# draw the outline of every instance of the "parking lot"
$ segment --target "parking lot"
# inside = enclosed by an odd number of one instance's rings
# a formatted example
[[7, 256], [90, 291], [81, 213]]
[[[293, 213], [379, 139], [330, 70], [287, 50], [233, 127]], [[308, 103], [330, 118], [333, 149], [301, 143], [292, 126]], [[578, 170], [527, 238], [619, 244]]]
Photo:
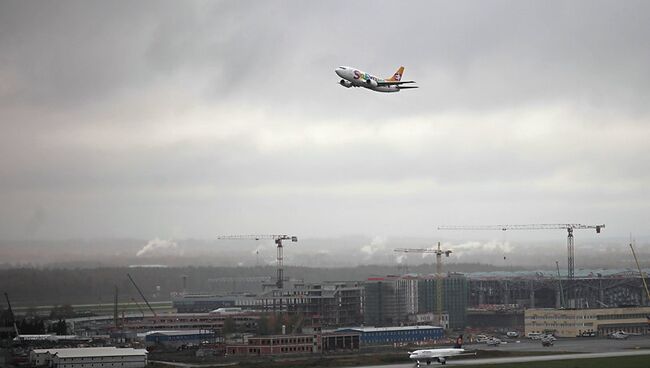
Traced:
[[618, 351], [630, 349], [650, 349], [650, 336], [633, 336], [625, 340], [616, 340], [599, 337], [583, 338], [558, 338], [551, 347], [543, 347], [541, 341], [524, 338], [514, 339], [503, 339], [501, 344], [497, 346], [489, 346], [484, 343], [481, 344], [477, 343], [467, 344], [463, 347], [470, 350], [480, 349], [481, 350], [487, 350], [491, 349], [509, 351], [543, 351], [566, 352], [599, 352]]

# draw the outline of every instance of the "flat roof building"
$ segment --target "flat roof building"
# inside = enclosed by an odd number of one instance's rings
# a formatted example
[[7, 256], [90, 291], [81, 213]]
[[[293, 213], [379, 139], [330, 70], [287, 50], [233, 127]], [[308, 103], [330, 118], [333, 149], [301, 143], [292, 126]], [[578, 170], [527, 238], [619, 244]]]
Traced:
[[35, 366], [47, 366], [53, 368], [95, 368], [99, 367], [110, 368], [144, 368], [147, 364], [147, 351], [142, 349], [107, 347], [89, 347], [87, 348], [38, 349], [30, 351], [30, 363]]
[[386, 345], [398, 343], [413, 343], [437, 340], [443, 338], [443, 327], [424, 325], [422, 326], [385, 327], [354, 327], [337, 329], [335, 333], [356, 332], [360, 334], [360, 341], [361, 345]]
[[558, 337], [575, 337], [585, 332], [593, 332], [602, 337], [617, 331], [624, 331], [628, 333], [636, 333], [644, 335], [650, 334], [650, 307], [630, 307], [628, 308], [571, 309], [532, 308], [525, 310], [524, 320], [525, 324], [525, 333], [553, 333]]
[[302, 354], [309, 354], [318, 352], [318, 335], [294, 334], [289, 335], [274, 335], [253, 337], [249, 337], [245, 343], [241, 344], [230, 344], [226, 346], [226, 354], [233, 356], [252, 356], [275, 355]]
[[180, 331], [153, 331], [143, 334], [146, 346], [159, 345], [167, 347], [177, 347], [185, 345], [199, 345], [204, 342], [214, 343], [216, 339], [216, 335], [214, 331], [204, 330], [182, 330]]

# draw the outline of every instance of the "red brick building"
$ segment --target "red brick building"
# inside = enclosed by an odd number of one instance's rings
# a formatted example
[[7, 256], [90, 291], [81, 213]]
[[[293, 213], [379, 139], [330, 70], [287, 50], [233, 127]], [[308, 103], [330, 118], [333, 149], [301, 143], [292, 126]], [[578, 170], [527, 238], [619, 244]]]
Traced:
[[227, 345], [226, 350], [226, 355], [253, 356], [293, 354], [310, 354], [319, 351], [319, 340], [317, 335], [307, 335], [301, 334], [299, 335], [280, 335], [253, 337], [249, 337], [247, 342], [243, 344], [239, 344]]

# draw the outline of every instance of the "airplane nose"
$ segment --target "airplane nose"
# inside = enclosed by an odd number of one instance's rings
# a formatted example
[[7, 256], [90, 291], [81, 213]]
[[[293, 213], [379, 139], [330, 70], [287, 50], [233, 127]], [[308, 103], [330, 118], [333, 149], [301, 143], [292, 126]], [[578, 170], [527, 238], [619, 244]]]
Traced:
[[336, 71], [335, 72], [338, 76], [343, 78], [343, 70], [342, 68], [338, 68], [334, 70]]

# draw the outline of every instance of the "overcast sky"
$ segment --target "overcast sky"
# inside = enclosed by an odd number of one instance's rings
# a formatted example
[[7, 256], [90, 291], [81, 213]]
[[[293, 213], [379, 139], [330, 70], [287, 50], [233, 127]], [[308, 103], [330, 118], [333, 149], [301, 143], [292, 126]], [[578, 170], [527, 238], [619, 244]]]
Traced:
[[[289, 233], [313, 238], [354, 234], [370, 236], [437, 236], [436, 226], [507, 223], [606, 223], [608, 235], [649, 234], [650, 203], [650, 1], [469, 1], [424, 2], [188, 1], [1, 1], [0, 11], [0, 237], [12, 239], [137, 237], [146, 239], [213, 238], [218, 234]], [[421, 88], [388, 95], [339, 85], [334, 68], [345, 64], [385, 78], [404, 64], [404, 78], [416, 80]]]

